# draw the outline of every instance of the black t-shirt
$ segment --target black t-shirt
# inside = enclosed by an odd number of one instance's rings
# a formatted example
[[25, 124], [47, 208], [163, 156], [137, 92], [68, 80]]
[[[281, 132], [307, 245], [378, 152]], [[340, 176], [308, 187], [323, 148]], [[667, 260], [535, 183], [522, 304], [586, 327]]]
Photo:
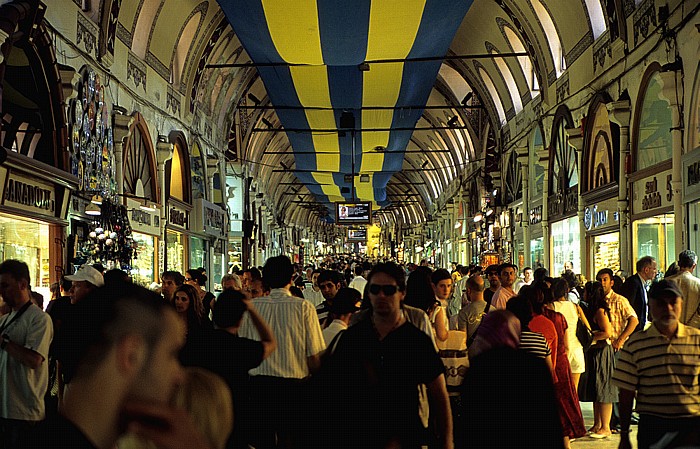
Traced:
[[[418, 384], [428, 384], [444, 372], [444, 367], [429, 337], [407, 321], [380, 341], [371, 321], [368, 317], [352, 326], [342, 334], [332, 357], [328, 360], [330, 383], [335, 398], [330, 405], [336, 410], [329, 410], [329, 420], [339, 419], [334, 424], [336, 429], [346, 429], [345, 434], [350, 434], [347, 442], [350, 447], [364, 447], [383, 446], [390, 438], [397, 438], [405, 444], [415, 443], [418, 434], [422, 427], [418, 415]], [[349, 423], [353, 423], [351, 432], [347, 432]]]
[[71, 421], [60, 415], [48, 419], [37, 426], [30, 435], [28, 449], [63, 449], [67, 448], [74, 449], [97, 449], [78, 428]]

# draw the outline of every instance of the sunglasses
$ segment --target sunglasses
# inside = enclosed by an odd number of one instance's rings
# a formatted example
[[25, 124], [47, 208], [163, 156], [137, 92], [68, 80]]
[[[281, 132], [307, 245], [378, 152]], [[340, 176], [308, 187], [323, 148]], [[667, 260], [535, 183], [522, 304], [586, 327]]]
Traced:
[[398, 291], [398, 287], [395, 285], [389, 285], [371, 284], [369, 287], [369, 293], [376, 295], [380, 293], [380, 291], [384, 293], [385, 296], [390, 296], [394, 294]]

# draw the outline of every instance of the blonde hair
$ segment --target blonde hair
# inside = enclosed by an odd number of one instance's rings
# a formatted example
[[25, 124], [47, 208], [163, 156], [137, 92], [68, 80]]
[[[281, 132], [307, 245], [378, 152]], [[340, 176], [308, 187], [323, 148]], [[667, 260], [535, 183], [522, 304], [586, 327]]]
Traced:
[[[196, 428], [207, 441], [210, 447], [214, 449], [224, 449], [233, 427], [233, 409], [230, 389], [221, 377], [204, 369], [195, 367], [188, 367], [184, 369], [185, 379], [183, 383], [177, 390], [171, 402], [176, 407], [187, 410]], [[117, 449], [157, 449], [151, 441], [145, 440], [133, 434], [129, 433], [122, 437], [117, 444]]]

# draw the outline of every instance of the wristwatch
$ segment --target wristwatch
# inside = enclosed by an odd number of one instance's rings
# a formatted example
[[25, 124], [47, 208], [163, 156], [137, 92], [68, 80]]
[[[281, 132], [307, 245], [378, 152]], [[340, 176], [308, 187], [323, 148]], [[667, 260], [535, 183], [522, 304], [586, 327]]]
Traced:
[[7, 334], [3, 334], [5, 335], [2, 335], [2, 340], [0, 343], [0, 349], [5, 350], [6, 347], [10, 340], [9, 336]]

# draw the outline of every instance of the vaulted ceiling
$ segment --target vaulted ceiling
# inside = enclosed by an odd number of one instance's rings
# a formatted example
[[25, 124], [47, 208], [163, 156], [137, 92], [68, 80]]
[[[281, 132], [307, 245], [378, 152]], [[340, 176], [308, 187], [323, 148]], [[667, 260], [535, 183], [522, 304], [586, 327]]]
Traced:
[[552, 103], [548, 89], [579, 56], [592, 54], [584, 51], [628, 8], [629, 0], [366, 0], [218, 0], [105, 0], [104, 5], [118, 11], [117, 37], [128, 45], [131, 53], [159, 72], [185, 99], [184, 109], [208, 114], [213, 127], [229, 130], [231, 157], [243, 163], [267, 197], [279, 220], [306, 222], [334, 219], [330, 202], [353, 199], [372, 201], [380, 210], [380, 219], [423, 222], [437, 199], [460, 183], [469, 164], [477, 164], [486, 147], [485, 129], [497, 130], [535, 100]]

